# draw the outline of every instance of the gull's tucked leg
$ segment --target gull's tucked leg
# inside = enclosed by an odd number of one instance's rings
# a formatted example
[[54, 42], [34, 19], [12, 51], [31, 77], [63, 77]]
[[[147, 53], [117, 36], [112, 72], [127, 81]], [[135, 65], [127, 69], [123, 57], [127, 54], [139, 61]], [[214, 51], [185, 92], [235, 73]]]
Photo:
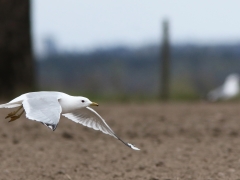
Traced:
[[8, 114], [5, 118], [6, 119], [10, 117], [10, 119], [13, 115], [14, 117], [18, 111], [21, 111], [19, 110], [23, 108], [22, 104], [17, 110]]
[[18, 119], [19, 119], [24, 112], [24, 108], [21, 113], [19, 115], [15, 115], [11, 116], [11, 120], [8, 121], [10, 122], [14, 121]]

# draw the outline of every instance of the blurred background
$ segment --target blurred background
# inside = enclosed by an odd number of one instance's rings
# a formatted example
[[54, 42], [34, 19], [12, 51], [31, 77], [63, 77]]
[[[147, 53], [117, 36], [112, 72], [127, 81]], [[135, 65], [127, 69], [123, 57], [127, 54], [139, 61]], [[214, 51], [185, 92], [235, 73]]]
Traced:
[[51, 90], [86, 96], [102, 100], [116, 100], [120, 101], [139, 100], [195, 100], [206, 99], [209, 92], [223, 84], [227, 76], [232, 73], [240, 74], [240, 18], [240, 2], [236, 0], [224, 1], [225, 0], [199, 1], [184, 0], [180, 2], [160, 0], [143, 1], [131, 0], [114, 1], [106, 0], [99, 1], [57, 0], [24, 0], [20, 2], [8, 1], [1, 1], [0, 10], [1, 25], [0, 32], [0, 86], [0, 98], [7, 98], [15, 96], [28, 91]]

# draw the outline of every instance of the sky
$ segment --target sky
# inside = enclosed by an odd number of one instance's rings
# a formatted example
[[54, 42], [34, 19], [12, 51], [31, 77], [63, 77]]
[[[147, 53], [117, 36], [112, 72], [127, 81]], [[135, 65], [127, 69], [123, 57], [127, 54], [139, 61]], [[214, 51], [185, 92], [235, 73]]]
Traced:
[[32, 32], [34, 49], [35, 53], [43, 51], [43, 42], [47, 37], [55, 41], [58, 48], [62, 50], [75, 51], [90, 51], [99, 48], [107, 48], [113, 46], [123, 45], [135, 47], [147, 45], [153, 43], [160, 43], [162, 31], [161, 26], [163, 20], [168, 19], [170, 26], [170, 39], [173, 44], [182, 43], [210, 44], [225, 43], [235, 43], [240, 42], [240, 0], [199, 0], [195, 1], [191, 0], [180, 0], [182, 1], [172, 0], [103, 0], [99, 1], [95, 0], [31, 0], [31, 10]]

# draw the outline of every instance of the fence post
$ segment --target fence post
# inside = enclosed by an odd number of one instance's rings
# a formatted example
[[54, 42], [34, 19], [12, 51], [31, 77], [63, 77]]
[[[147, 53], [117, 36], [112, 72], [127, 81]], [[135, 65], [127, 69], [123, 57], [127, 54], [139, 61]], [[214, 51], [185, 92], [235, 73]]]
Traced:
[[160, 71], [161, 69], [161, 79], [160, 96], [161, 100], [165, 100], [165, 101], [169, 100], [170, 88], [169, 89], [170, 81], [170, 51], [169, 34], [169, 25], [168, 20], [164, 20], [162, 24], [163, 34], [161, 48], [160, 62], [161, 66]]

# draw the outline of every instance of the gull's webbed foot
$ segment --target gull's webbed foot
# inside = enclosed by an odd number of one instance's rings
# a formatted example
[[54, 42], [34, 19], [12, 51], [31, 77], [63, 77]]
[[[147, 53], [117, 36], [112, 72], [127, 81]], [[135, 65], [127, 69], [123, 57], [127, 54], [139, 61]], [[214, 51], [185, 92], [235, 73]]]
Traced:
[[17, 113], [15, 111], [10, 113], [4, 118], [6, 119], [15, 115]]
[[20, 118], [20, 115], [14, 115], [10, 117], [12, 118], [8, 121], [10, 122], [14, 121]]
[[[10, 118], [16, 115], [16, 114], [19, 110], [23, 108], [22, 104], [17, 110], [8, 114], [5, 118], [6, 119], [10, 117]], [[22, 114], [22, 113], [21, 112], [21, 114]]]
[[24, 113], [24, 109], [23, 108], [22, 112], [18, 115], [15, 114], [22, 108], [22, 106], [18, 109], [17, 110], [17, 111], [12, 112], [8, 114], [9, 115], [5, 117], [8, 118], [12, 118], [8, 121], [10, 122], [14, 121], [20, 118], [23, 113]]

